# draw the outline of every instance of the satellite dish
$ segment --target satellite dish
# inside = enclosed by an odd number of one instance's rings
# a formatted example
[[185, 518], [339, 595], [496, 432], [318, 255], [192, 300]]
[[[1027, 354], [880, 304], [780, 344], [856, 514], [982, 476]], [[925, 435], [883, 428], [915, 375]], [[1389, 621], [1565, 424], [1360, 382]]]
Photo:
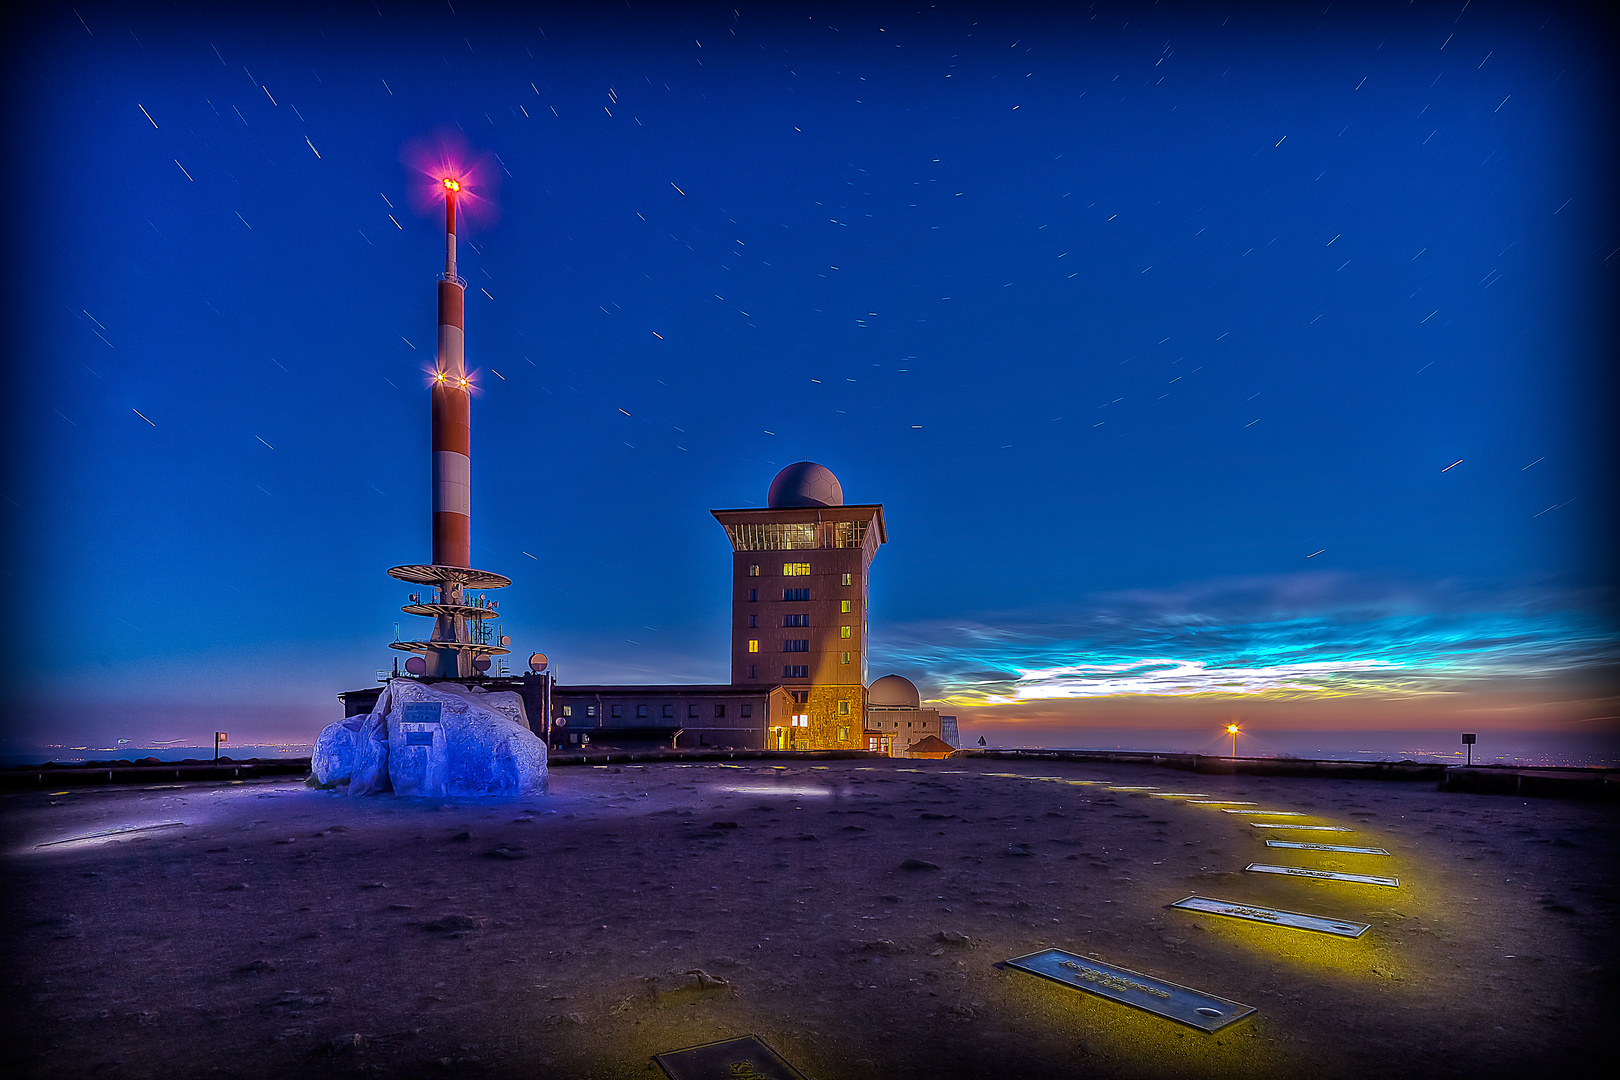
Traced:
[[556, 725], [560, 727], [566, 727], [568, 722], [566, 717], [558, 717], [555, 721]]
[[490, 659], [485, 656], [478, 656], [472, 662], [472, 666], [479, 672], [487, 672], [491, 665]]
[[509, 635], [503, 635], [500, 639], [500, 645], [504, 647], [509, 647], [512, 639]]
[[425, 674], [426, 670], [426, 664], [425, 659], [419, 656], [413, 656], [406, 660], [405, 668], [410, 674], [419, 676]]
[[545, 654], [537, 652], [531, 655], [529, 659], [529, 667], [532, 672], [539, 673], [545, 671], [548, 666], [548, 659]]

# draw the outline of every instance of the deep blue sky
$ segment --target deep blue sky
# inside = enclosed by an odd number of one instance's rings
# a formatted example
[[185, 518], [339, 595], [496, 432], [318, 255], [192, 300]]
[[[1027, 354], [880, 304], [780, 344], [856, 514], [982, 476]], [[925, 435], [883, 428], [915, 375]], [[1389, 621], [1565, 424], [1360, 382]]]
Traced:
[[294, 736], [385, 665], [406, 588], [383, 571], [428, 557], [428, 392], [442, 221], [410, 212], [400, 149], [411, 138], [453, 129], [501, 162], [500, 215], [464, 244], [469, 364], [481, 372], [474, 410], [474, 563], [515, 579], [502, 601], [518, 655], [547, 651], [565, 681], [725, 681], [729, 547], [708, 509], [760, 504], [778, 467], [811, 458], [835, 470], [850, 501], [885, 503], [891, 540], [874, 565], [873, 676], [898, 669], [961, 710], [1011, 720], [1122, 701], [1311, 702], [1349, 695], [1421, 712], [1498, 692], [1563, 723], [1615, 715], [1597, 666], [1616, 651], [1608, 612], [1615, 251], [1612, 38], [1580, 9], [1483, 2], [1328, 7], [1103, 4], [1065, 16], [1007, 5], [890, 11], [768, 5], [524, 13], [460, 3], [333, 5], [257, 17], [111, 5], [44, 8], [18, 29], [8, 67], [15, 163], [13, 457], [6, 484], [15, 596], [31, 596], [17, 732], [90, 739], [135, 726], [148, 738], [187, 735], [203, 715]]

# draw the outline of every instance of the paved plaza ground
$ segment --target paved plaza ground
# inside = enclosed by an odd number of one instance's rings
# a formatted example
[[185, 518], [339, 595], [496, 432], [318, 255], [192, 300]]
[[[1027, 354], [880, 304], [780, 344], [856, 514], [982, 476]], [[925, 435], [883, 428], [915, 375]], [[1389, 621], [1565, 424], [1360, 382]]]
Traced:
[[[550, 795], [500, 803], [354, 798], [289, 782], [81, 789], [0, 797], [0, 855], [4, 860], [3, 1018], [14, 1077], [439, 1076], [657, 1078], [652, 1053], [755, 1033], [811, 1078], [1272, 1077], [1591, 1075], [1613, 1037], [1619, 811], [1612, 805], [1437, 792], [1430, 783], [1202, 776], [1143, 766], [887, 760], [554, 768]], [[1212, 1036], [997, 964], [1051, 946], [1254, 1006], [1256, 1014]], [[1354, 941], [1167, 908], [1191, 893], [1371, 924]], [[1344, 826], [1352, 833], [1277, 832], [1193, 796], [1305, 814], [1268, 820]], [[1245, 872], [1251, 861], [1400, 878], [1393, 888]], [[1268, 848], [1266, 837], [1383, 847], [1389, 857]], [[103, 839], [52, 842], [132, 827]]]

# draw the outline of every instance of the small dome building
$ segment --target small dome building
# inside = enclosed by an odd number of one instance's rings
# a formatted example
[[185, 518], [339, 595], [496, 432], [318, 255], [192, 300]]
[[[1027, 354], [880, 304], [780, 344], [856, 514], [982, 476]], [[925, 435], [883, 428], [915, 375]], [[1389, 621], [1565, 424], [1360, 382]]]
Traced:
[[867, 690], [867, 729], [868, 749], [884, 751], [888, 756], [946, 758], [956, 747], [943, 737], [947, 731], [955, 739], [955, 717], [941, 717], [937, 709], [922, 707], [920, 694], [914, 683], [899, 674], [888, 674], [874, 681]]

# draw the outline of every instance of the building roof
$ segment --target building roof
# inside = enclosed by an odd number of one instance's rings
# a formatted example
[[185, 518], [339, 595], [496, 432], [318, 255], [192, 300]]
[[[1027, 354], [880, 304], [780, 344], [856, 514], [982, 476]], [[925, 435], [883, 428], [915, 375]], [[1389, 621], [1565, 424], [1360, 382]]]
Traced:
[[934, 735], [929, 735], [906, 748], [907, 754], [930, 753], [951, 753], [957, 749]]
[[602, 684], [580, 685], [566, 685], [556, 684], [552, 691], [554, 695], [615, 695], [626, 696], [643, 695], [647, 696], [668, 695], [729, 696], [761, 696], [780, 688], [778, 684], [761, 684], [754, 686], [739, 686], [728, 684], [639, 684], [617, 685]]
[[882, 504], [848, 504], [839, 506], [755, 507], [714, 509], [709, 512], [723, 525], [736, 524], [744, 521], [792, 524], [800, 524], [827, 521], [875, 521], [879, 543], [887, 543], [886, 528]]

